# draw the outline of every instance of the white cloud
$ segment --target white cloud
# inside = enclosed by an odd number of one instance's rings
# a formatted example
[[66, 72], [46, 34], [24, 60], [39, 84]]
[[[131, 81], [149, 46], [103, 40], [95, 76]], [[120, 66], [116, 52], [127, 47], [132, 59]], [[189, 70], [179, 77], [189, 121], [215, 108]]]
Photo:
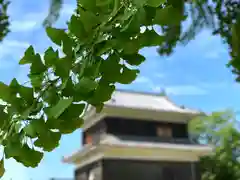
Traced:
[[[143, 83], [147, 84], [151, 86], [153, 86], [154, 83], [153, 82], [151, 79], [145, 76], [141, 76], [137, 77], [137, 79], [133, 82], [136, 83]], [[159, 79], [166, 77], [165, 76], [165, 74], [161, 73], [156, 73], [155, 76], [156, 77]]]
[[149, 84], [150, 83], [151, 85], [152, 81], [150, 79], [144, 76], [140, 76], [133, 82], [136, 83], [148, 83]]
[[159, 86], [155, 86], [151, 87], [152, 91], [156, 93], [159, 93], [163, 91], [164, 90], [165, 90], [163, 87]]
[[208, 91], [200, 86], [192, 85], [169, 85], [171, 86], [161, 85], [163, 86], [155, 85], [155, 86], [152, 84], [151, 88], [153, 92], [158, 92], [160, 93], [163, 89], [167, 94], [168, 95], [199, 95], [204, 95], [208, 93]]
[[166, 75], [162, 73], [157, 73], [155, 76], [158, 78], [164, 78]]
[[217, 47], [219, 48], [211, 49], [209, 50], [211, 51], [206, 50], [205, 57], [205, 58], [212, 59], [221, 59], [222, 57], [222, 55], [224, 55], [228, 53], [227, 50], [222, 47]]
[[70, 4], [65, 4], [63, 5], [62, 14], [65, 15], [72, 15], [75, 9], [76, 9], [76, 5]]
[[30, 44], [27, 42], [23, 41], [9, 40], [4, 40], [0, 45], [0, 69], [3, 69], [11, 67], [17, 63], [11, 59], [7, 59], [4, 57], [8, 56], [13, 57], [15, 60], [16, 56], [17, 58], [21, 58], [23, 52]]
[[27, 42], [12, 40], [7, 40], [5, 41], [0, 45], [1, 49], [5, 47], [8, 48], [26, 48], [30, 46], [31, 45]]
[[[200, 86], [194, 85], [161, 85], [161, 86], [153, 81], [149, 78], [145, 76], [139, 76], [134, 82], [136, 83], [143, 84], [148, 87], [154, 92], [159, 92], [159, 93], [163, 90], [169, 95], [204, 95], [208, 93], [208, 91], [204, 88]], [[160, 73], [155, 75], [156, 77], [163, 78], [164, 76], [164, 74], [160, 74]]]
[[29, 66], [25, 65], [27, 66], [21, 66], [19, 67], [17, 72], [16, 74], [16, 78], [21, 84], [25, 84], [27, 86], [31, 83], [27, 83], [29, 80], [28, 76], [27, 76], [29, 72], [30, 68], [29, 70]]
[[203, 95], [207, 94], [207, 91], [204, 89], [197, 86], [191, 85], [176, 85], [174, 86], [169, 86], [164, 88], [167, 94], [170, 95]]
[[23, 41], [10, 40], [7, 40], [3, 41], [0, 45], [0, 59], [6, 55], [11, 54], [18, 55], [19, 53], [19, 51], [21, 51], [25, 49], [31, 45], [27, 42]]
[[0, 44], [0, 59], [6, 55], [9, 54], [13, 54], [14, 52], [14, 54], [20, 50], [21, 51], [25, 49], [31, 45], [29, 43], [24, 41], [10, 40], [6, 40], [4, 41]]
[[30, 31], [39, 27], [40, 24], [38, 22], [40, 21], [34, 20], [15, 20], [17, 21], [12, 21], [10, 27], [11, 32], [23, 32]]
[[206, 53], [205, 57], [211, 59], [218, 59], [220, 57], [221, 53], [221, 52], [216, 51], [212, 51], [207, 53]]

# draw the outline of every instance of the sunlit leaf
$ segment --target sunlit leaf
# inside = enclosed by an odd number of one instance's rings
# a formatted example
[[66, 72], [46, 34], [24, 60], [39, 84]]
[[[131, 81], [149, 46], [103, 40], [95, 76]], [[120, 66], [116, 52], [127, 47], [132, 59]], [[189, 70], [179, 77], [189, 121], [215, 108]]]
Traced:
[[9, 87], [5, 84], [2, 82], [0, 82], [0, 99], [5, 100], [3, 101], [8, 101], [10, 97], [11, 96]]
[[166, 2], [166, 0], [147, 0], [147, 5], [153, 7], [158, 7], [162, 4]]
[[65, 33], [63, 29], [59, 29], [50, 27], [47, 27], [46, 30], [46, 32], [49, 38], [56, 44], [60, 46], [62, 42], [62, 40], [64, 36]]
[[73, 100], [73, 98], [69, 98], [65, 99], [60, 99], [57, 104], [49, 109], [48, 108], [48, 112], [47, 113], [49, 118], [54, 117], [54, 118], [58, 118], [71, 104]]

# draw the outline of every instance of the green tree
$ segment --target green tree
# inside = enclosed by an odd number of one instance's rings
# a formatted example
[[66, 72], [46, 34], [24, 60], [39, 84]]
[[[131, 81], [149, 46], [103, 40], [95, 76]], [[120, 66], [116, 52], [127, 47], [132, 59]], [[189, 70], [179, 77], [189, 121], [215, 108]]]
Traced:
[[7, 10], [8, 8], [9, 2], [8, 2], [4, 0], [0, 0], [0, 43], [5, 36], [6, 36], [9, 31], [9, 18], [7, 14]]
[[[240, 69], [239, 62], [240, 57], [239, 53], [240, 41], [238, 32], [240, 27], [239, 10], [239, 4], [232, 0], [225, 1], [221, 0], [195, 0], [190, 3], [184, 0], [78, 0], [76, 10], [69, 21], [67, 31], [50, 27], [52, 21], [56, 21], [61, 5], [61, 0], [53, 0], [48, 17], [45, 22], [47, 35], [59, 48], [64, 55], [60, 56], [59, 50], [55, 50], [51, 47], [47, 48], [43, 58], [31, 46], [26, 50], [23, 58], [19, 61], [19, 65], [30, 64], [29, 80], [32, 86], [22, 85], [14, 78], [8, 86], [0, 81], [0, 97], [5, 103], [0, 106], [0, 130], [1, 143], [4, 148], [4, 158], [12, 158], [28, 167], [36, 167], [41, 160], [45, 151], [51, 151], [58, 146], [60, 138], [64, 134], [71, 133], [82, 126], [85, 104], [94, 105], [99, 112], [105, 101], [109, 100], [115, 88], [115, 83], [130, 84], [137, 76], [139, 72], [138, 67], [146, 58], [138, 53], [142, 47], [157, 46], [160, 54], [171, 54], [177, 43], [190, 41], [202, 27], [211, 27], [214, 34], [221, 35], [229, 46], [229, 51], [232, 59], [229, 63], [235, 73], [239, 76]], [[192, 25], [185, 33], [182, 29], [182, 24], [189, 16], [192, 21]], [[3, 24], [0, 19], [1, 25], [6, 32], [1, 34], [2, 38], [7, 32], [8, 23]], [[155, 24], [163, 30], [161, 34], [157, 33], [154, 29]], [[1, 13], [5, 14], [5, 6], [0, 6]], [[2, 159], [0, 168], [4, 170], [4, 164]], [[35, 147], [40, 147], [43, 151], [39, 151]], [[6, 1], [1, 0], [0, 4], [4, 4]]]
[[235, 180], [240, 179], [240, 164], [239, 160], [240, 154], [240, 143], [239, 141], [240, 137], [240, 133], [237, 127], [237, 121], [235, 118], [233, 113], [229, 111], [224, 112], [218, 112], [212, 113], [212, 115], [208, 117], [200, 117], [192, 121], [189, 127], [192, 134], [195, 134], [195, 139], [197, 139], [199, 143], [208, 144], [213, 145], [215, 149], [213, 154], [211, 156], [203, 157], [200, 162], [201, 166], [202, 176], [202, 180], [226, 180], [224, 179]]

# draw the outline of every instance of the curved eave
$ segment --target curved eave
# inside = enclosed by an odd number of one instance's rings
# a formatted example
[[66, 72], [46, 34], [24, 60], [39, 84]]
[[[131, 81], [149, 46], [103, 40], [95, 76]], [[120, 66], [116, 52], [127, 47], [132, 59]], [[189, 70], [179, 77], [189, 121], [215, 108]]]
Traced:
[[104, 158], [105, 159], [113, 158], [114, 159], [128, 159], [147, 160], [154, 161], [152, 160], [161, 161], [169, 161], [190, 162], [194, 162], [198, 161], [200, 157], [208, 155], [212, 153], [213, 148], [209, 146], [195, 145], [184, 145], [164, 143], [152, 144], [154, 143], [145, 143], [137, 144], [133, 142], [125, 142], [123, 143], [115, 143], [107, 144], [107, 143], [96, 146], [92, 146], [84, 149], [70, 156], [63, 159], [63, 162], [77, 165], [78, 167], [82, 166]]

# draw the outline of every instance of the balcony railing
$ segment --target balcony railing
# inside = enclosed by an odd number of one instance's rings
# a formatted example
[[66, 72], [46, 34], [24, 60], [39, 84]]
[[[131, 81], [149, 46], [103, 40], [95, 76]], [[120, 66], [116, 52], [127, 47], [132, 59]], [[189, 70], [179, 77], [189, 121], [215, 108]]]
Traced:
[[116, 135], [119, 139], [124, 140], [132, 141], [143, 142], [147, 142], [158, 143], [162, 142], [166, 143], [181, 144], [197, 144], [199, 143], [195, 142], [194, 141], [187, 138], [172, 138], [156, 137], [139, 136], [125, 135]]

